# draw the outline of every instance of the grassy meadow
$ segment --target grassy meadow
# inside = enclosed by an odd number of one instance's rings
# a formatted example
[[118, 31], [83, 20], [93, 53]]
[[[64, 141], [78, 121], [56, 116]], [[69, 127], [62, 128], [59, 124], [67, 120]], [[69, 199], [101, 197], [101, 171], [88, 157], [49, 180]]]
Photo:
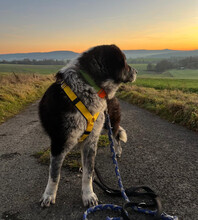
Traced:
[[52, 66], [48, 65], [44, 66], [40, 65], [39, 66], [29, 65], [7, 64], [0, 64], [0, 123], [2, 123], [8, 119], [21, 111], [24, 107], [33, 102], [37, 100], [42, 96], [44, 92], [54, 80], [54, 74], [63, 66]]

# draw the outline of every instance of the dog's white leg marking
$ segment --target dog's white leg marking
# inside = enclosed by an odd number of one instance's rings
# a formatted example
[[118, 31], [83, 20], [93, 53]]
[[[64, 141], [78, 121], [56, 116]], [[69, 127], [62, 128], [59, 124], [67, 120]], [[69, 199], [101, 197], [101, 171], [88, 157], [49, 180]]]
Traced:
[[49, 207], [51, 203], [52, 204], [55, 204], [56, 195], [58, 187], [58, 185], [60, 177], [59, 177], [57, 182], [53, 182], [53, 180], [49, 175], [49, 177], [48, 181], [47, 186], [43, 195], [40, 201], [41, 202], [41, 206], [44, 207]]
[[90, 175], [90, 172], [85, 165], [83, 169], [82, 187], [82, 198], [84, 206], [94, 206], [98, 204], [98, 199], [96, 195], [93, 191], [93, 185], [92, 187], [93, 178], [91, 173]]
[[94, 206], [98, 204], [98, 199], [96, 195], [93, 191], [93, 175], [94, 169], [95, 159], [97, 148], [97, 144], [99, 137], [101, 131], [104, 123], [104, 115], [105, 114], [101, 113], [100, 114], [89, 137], [85, 140], [84, 146], [82, 148], [81, 153], [83, 170], [82, 185], [82, 198], [84, 206]]
[[84, 206], [93, 206], [98, 204], [98, 199], [96, 195], [93, 191], [93, 185], [92, 187], [93, 181], [93, 177], [95, 159], [97, 147], [97, 142], [98, 138], [94, 138], [95, 140], [92, 139], [90, 143], [90, 141], [86, 143], [86, 144], [83, 148], [81, 153], [82, 159], [83, 170], [82, 183], [82, 198]]
[[44, 193], [40, 201], [42, 207], [49, 207], [51, 203], [52, 204], [55, 204], [56, 194], [57, 194], [58, 186], [60, 178], [60, 172], [63, 161], [65, 157], [65, 153], [63, 153], [57, 156], [50, 156], [50, 161], [49, 176], [47, 185]]

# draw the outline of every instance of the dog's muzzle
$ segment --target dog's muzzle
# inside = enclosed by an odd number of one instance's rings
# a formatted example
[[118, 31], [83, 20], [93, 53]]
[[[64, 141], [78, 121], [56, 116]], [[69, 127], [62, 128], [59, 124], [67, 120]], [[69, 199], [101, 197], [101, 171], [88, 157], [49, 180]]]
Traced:
[[136, 76], [138, 72], [135, 68], [128, 66], [129, 70], [127, 76], [128, 74], [127, 80], [125, 81], [130, 82], [134, 82], [136, 80]]

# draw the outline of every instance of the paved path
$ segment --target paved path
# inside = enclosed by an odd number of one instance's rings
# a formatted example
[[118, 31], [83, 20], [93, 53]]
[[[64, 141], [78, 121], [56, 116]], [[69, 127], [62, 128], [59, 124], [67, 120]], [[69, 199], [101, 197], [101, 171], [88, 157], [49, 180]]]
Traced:
[[[126, 187], [133, 185], [148, 185], [157, 192], [161, 196], [164, 209], [167, 213], [176, 215], [185, 220], [198, 220], [198, 170], [197, 166], [198, 158], [198, 134], [183, 127], [167, 122], [152, 114], [144, 110], [121, 101], [122, 109], [122, 124], [128, 132], [128, 142], [123, 148], [123, 154], [119, 164], [123, 180]], [[82, 214], [85, 209], [82, 205], [81, 198], [81, 174], [76, 172], [72, 172], [67, 169], [62, 169], [62, 175], [56, 204], [47, 209], [42, 209], [38, 202], [47, 182], [48, 174], [48, 167], [44, 165], [40, 165], [32, 155], [33, 154], [49, 146], [49, 141], [47, 136], [43, 132], [40, 126], [37, 113], [37, 102], [28, 108], [23, 112], [0, 126], [0, 172], [1, 176], [0, 181], [0, 219], [22, 220], [27, 219], [56, 219], [75, 220], [82, 219]], [[99, 149], [97, 159], [97, 163], [107, 182], [115, 186], [117, 183], [115, 179], [113, 168], [110, 157], [109, 149]], [[100, 200], [104, 203], [110, 203], [121, 204], [123, 200], [116, 198], [110, 198], [95, 186], [95, 190]], [[99, 213], [89, 219], [105, 219], [103, 213]], [[137, 216], [134, 214], [134, 219], [148, 219], [150, 218]]]

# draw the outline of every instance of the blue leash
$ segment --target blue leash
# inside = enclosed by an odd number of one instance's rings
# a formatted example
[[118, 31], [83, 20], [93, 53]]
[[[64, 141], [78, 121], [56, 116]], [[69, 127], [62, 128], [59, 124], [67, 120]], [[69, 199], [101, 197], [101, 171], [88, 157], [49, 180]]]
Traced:
[[178, 220], [178, 216], [171, 216], [161, 211], [161, 204], [159, 200], [159, 199], [150, 188], [146, 187], [139, 187], [135, 188], [135, 189], [133, 193], [136, 195], [137, 194], [139, 195], [141, 193], [138, 193], [135, 190], [142, 189], [143, 189], [148, 193], [146, 194], [142, 193], [142, 195], [155, 195], [155, 199], [154, 197], [153, 200], [157, 206], [157, 210], [152, 210], [143, 208], [141, 203], [139, 204], [130, 202], [130, 201], [127, 195], [123, 186], [119, 170], [114, 147], [113, 135], [112, 132], [110, 120], [108, 113], [106, 113], [106, 119], [107, 123], [108, 133], [110, 144], [110, 151], [111, 149], [113, 163], [115, 167], [115, 171], [118, 181], [119, 189], [120, 187], [120, 192], [125, 201], [125, 205], [122, 207], [117, 205], [111, 204], [102, 204], [88, 208], [84, 213], [83, 218], [83, 220], [88, 220], [87, 216], [92, 213], [94, 213], [97, 211], [110, 210], [114, 211], [118, 211], [120, 212], [122, 217], [106, 217], [106, 220], [129, 220], [127, 209], [131, 208], [133, 210], [137, 212], [150, 215], [162, 220]]

